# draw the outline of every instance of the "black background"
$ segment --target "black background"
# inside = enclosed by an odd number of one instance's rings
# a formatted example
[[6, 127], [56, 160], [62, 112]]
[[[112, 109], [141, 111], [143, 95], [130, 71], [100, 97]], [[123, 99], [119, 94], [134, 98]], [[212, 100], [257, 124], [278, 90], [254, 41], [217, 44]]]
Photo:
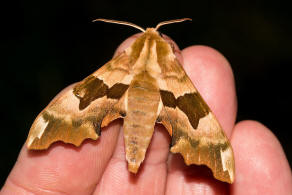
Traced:
[[1, 70], [1, 101], [0, 180], [2, 186], [15, 161], [28, 133], [30, 126], [37, 115], [57, 93], [71, 83], [79, 81], [97, 69], [111, 58], [116, 47], [125, 39], [138, 31], [134, 28], [119, 25], [100, 23], [91, 23], [91, 20], [99, 17], [129, 21], [144, 27], [152, 27], [161, 21], [185, 17], [193, 18], [192, 24], [188, 22], [166, 26], [159, 30], [172, 37], [181, 48], [196, 44], [208, 45], [220, 51], [230, 62], [234, 71], [238, 98], [238, 121], [248, 119], [258, 120], [270, 128], [280, 141], [291, 165], [292, 159], [290, 116], [291, 108], [291, 76], [292, 54], [291, 50], [292, 40], [291, 15], [289, 14], [291, 7], [283, 1], [189, 1], [128, 1], [99, 1], [95, 0], [79, 1], [52, 0], [48, 1], [31, 0], [29, 1], [19, 0], [0, 5], [1, 20], [0, 27], [2, 34], [0, 40], [1, 56], [0, 60]]

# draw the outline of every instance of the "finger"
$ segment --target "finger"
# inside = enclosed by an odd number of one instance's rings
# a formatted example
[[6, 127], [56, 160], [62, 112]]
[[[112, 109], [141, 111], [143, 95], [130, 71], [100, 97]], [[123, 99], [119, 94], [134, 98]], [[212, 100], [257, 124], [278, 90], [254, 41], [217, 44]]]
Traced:
[[[107, 128], [103, 128], [101, 138], [97, 141], [87, 140], [78, 148], [72, 145], [59, 142], [52, 145], [48, 150], [42, 151], [28, 151], [26, 147], [24, 146], [21, 151], [17, 161], [7, 180], [3, 189], [3, 194], [26, 194], [30, 193], [41, 194], [91, 194], [100, 178], [114, 150], [118, 135], [119, 123], [115, 122]], [[74, 86], [71, 86], [64, 91], [69, 90]]]
[[244, 121], [236, 125], [231, 140], [235, 154], [236, 174], [235, 182], [231, 189], [232, 194], [236, 195], [239, 194], [292, 194], [292, 177], [291, 170], [282, 148], [279, 142], [269, 129], [257, 122], [253, 121]]
[[[98, 185], [96, 189], [95, 194], [164, 194], [166, 180], [167, 168], [166, 162], [169, 151], [169, 141], [170, 137], [165, 129], [161, 126], [156, 126], [153, 134], [152, 139], [146, 153], [145, 159], [141, 165], [137, 174], [133, 174], [128, 171], [127, 167], [127, 163], [125, 159], [123, 132], [121, 131], [115, 153], [114, 154], [108, 165], [100, 183]], [[122, 50], [128, 47], [137, 37], [137, 35], [134, 35], [121, 44], [119, 48], [117, 53]]]
[[[215, 115], [216, 115], [226, 134], [230, 137], [235, 122], [235, 118], [237, 107], [236, 97], [235, 93], [234, 80], [231, 68], [227, 60], [217, 51], [211, 48], [203, 46], [193, 46], [182, 51], [184, 62], [184, 68], [194, 84]], [[186, 166], [183, 161], [180, 155], [170, 155], [169, 162], [169, 172], [167, 180], [167, 194], [189, 194], [193, 193], [204, 192], [207, 194], [222, 194], [226, 193], [227, 185], [214, 179], [210, 170], [205, 167], [199, 166]]]

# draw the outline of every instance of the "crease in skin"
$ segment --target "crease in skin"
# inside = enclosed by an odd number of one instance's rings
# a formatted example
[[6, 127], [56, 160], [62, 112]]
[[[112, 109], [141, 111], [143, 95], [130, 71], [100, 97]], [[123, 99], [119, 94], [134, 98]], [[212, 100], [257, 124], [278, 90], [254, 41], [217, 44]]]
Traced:
[[[14, 179], [10, 177], [8, 177], [8, 181], [7, 179], [6, 183], [4, 187], [9, 186], [9, 182], [12, 186], [14, 186], [20, 190], [26, 192], [24, 193], [29, 193], [34, 194], [42, 192], [48, 192], [54, 194], [65, 195], [69, 195], [68, 193], [58, 190], [47, 189], [43, 188], [35, 188], [35, 190], [29, 188], [23, 185], [22, 185], [18, 182], [14, 181]], [[14, 190], [14, 192], [18, 192], [18, 190]], [[3, 191], [3, 188], [0, 192], [4, 191], [5, 189]]]

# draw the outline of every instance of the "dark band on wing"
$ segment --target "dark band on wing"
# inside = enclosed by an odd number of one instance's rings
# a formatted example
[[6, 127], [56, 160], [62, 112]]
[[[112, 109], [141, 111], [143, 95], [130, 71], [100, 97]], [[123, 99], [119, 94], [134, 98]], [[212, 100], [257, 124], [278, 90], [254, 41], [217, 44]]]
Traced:
[[107, 93], [107, 97], [113, 99], [117, 99], [121, 98], [121, 96], [125, 93], [129, 86], [130, 85], [126, 85], [121, 83], [117, 83], [115, 84], [110, 88], [108, 89]]
[[172, 92], [161, 90], [160, 89], [160, 93], [163, 104], [168, 107], [173, 108], [177, 107], [186, 114], [193, 128], [196, 129], [198, 125], [200, 118], [202, 118], [207, 115], [210, 111], [209, 107], [207, 105], [199, 94], [194, 92], [195, 93], [188, 93], [181, 96], [176, 99]]
[[162, 101], [164, 105], [165, 106], [173, 108], [177, 107], [176, 106], [176, 99], [173, 93], [169, 92], [170, 91], [160, 90], [160, 93]]
[[101, 80], [93, 76], [89, 76], [80, 84], [75, 87], [73, 91], [74, 95], [80, 99], [79, 109], [82, 110], [86, 108], [91, 102], [101, 97], [105, 96], [108, 89], [108, 86]]
[[85, 79], [82, 83], [76, 86], [73, 91], [76, 97], [80, 99], [79, 109], [82, 110], [89, 106], [91, 102], [106, 95], [108, 98], [115, 99], [119, 99], [125, 92], [128, 88], [130, 86], [121, 83], [117, 83], [110, 88], [101, 80], [93, 76], [89, 76], [89, 77]]

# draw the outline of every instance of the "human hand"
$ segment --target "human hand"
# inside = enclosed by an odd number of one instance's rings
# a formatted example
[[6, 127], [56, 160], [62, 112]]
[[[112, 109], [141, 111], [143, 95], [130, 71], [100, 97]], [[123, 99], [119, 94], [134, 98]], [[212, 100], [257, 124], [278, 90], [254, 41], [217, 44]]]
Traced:
[[[237, 105], [234, 81], [232, 71], [228, 62], [221, 54], [210, 48], [202, 46], [193, 46], [183, 50], [179, 59], [184, 59], [184, 68], [220, 122], [233, 147], [235, 158], [235, 182], [231, 185], [215, 180], [207, 167], [197, 166], [186, 166], [181, 156], [169, 154], [169, 143], [170, 137], [165, 129], [161, 126], [156, 126], [153, 137], [144, 161], [137, 175], [131, 174], [127, 169], [127, 164], [125, 157], [123, 138], [123, 132], [121, 128], [121, 120], [115, 121], [107, 127], [102, 129], [102, 135], [97, 141], [87, 140], [79, 147], [59, 142], [52, 145], [47, 151], [29, 151], [23, 147], [16, 163], [1, 191], [0, 195], [17, 194], [84, 194], [193, 194], [292, 194], [292, 180], [291, 171], [281, 145], [271, 131], [261, 124], [255, 121], [245, 121], [235, 124]], [[125, 41], [119, 48], [116, 53], [125, 49], [134, 40], [134, 36]], [[66, 91], [74, 86], [69, 86]]]

